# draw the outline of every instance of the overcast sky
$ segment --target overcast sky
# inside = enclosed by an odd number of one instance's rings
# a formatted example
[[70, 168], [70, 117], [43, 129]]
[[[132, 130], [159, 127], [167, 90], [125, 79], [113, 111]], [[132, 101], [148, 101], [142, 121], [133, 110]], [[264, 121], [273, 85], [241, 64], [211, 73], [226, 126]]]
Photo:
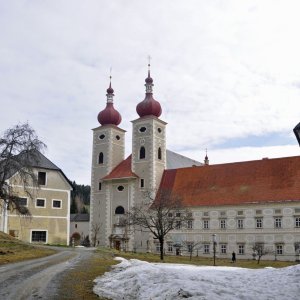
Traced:
[[278, 0], [251, 0], [247, 1], [213, 0], [165, 0], [155, 1], [133, 0], [86, 0], [43, 0], [0, 0], [0, 95], [1, 109], [0, 132], [14, 125], [28, 121], [48, 147], [45, 155], [62, 169], [70, 179], [83, 184], [90, 184], [92, 129], [98, 126], [97, 115], [106, 105], [106, 90], [109, 84], [109, 71], [112, 66], [112, 84], [115, 91], [114, 106], [123, 115], [120, 127], [126, 130], [126, 155], [131, 153], [131, 121], [137, 118], [136, 105], [145, 98], [144, 80], [147, 74], [147, 55], [151, 55], [151, 74], [154, 80], [154, 98], [160, 102], [163, 110], [161, 119], [167, 122], [167, 148], [203, 162], [206, 147], [211, 164], [256, 159], [300, 155], [300, 150], [292, 130], [300, 121], [300, 16], [300, 1]]

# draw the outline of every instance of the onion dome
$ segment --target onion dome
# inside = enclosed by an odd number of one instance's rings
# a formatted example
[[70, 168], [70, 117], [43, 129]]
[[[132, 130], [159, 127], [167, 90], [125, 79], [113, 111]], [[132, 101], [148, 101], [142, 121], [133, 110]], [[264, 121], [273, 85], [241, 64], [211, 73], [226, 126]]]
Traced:
[[119, 125], [122, 119], [120, 113], [115, 109], [113, 105], [113, 101], [114, 91], [111, 86], [111, 76], [110, 78], [110, 84], [108, 89], [107, 90], [107, 95], [106, 93], [107, 99], [107, 101], [106, 108], [99, 113], [98, 116], [98, 120], [101, 125]]
[[149, 69], [148, 70], [148, 76], [145, 80], [146, 84], [145, 83], [146, 91], [146, 95], [144, 100], [137, 105], [136, 110], [139, 116], [142, 117], [146, 116], [151, 115], [158, 117], [161, 115], [162, 111], [160, 103], [153, 98], [153, 93], [152, 89], [153, 85], [153, 80], [150, 75], [150, 64], [148, 64]]

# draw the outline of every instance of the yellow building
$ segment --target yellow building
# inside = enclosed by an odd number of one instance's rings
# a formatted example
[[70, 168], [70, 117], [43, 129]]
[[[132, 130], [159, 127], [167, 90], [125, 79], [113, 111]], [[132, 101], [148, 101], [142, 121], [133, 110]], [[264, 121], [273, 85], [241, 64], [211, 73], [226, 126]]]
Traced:
[[27, 208], [30, 212], [30, 216], [22, 216], [2, 203], [0, 207], [0, 230], [13, 236], [23, 241], [33, 243], [65, 244], [69, 245], [70, 223], [70, 193], [72, 189], [72, 185], [61, 169], [54, 164], [42, 154], [38, 153], [37, 158], [33, 164], [32, 167], [38, 179], [39, 187], [37, 188], [32, 187], [32, 198], [26, 194], [22, 184], [18, 180], [18, 173], [13, 174], [11, 177], [6, 179], [9, 184], [19, 196], [19, 204]]

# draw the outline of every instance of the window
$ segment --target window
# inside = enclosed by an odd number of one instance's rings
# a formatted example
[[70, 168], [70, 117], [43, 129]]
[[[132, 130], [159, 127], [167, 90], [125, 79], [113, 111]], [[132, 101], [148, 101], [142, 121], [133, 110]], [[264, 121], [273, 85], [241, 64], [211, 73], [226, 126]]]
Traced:
[[263, 219], [261, 218], [257, 218], [256, 221], [256, 228], [262, 228], [263, 226], [262, 227], [263, 223]]
[[36, 199], [36, 207], [45, 207], [45, 199]]
[[245, 220], [241, 219], [238, 219], [237, 221], [237, 225], [238, 229], [243, 229], [244, 227], [244, 222], [243, 221]]
[[245, 245], [242, 244], [238, 245], [238, 254], [244, 255], [242, 254], [244, 254], [244, 246]]
[[175, 229], [181, 229], [181, 221], [176, 221]]
[[27, 198], [18, 198], [18, 200], [17, 200], [19, 205], [22, 206], [27, 206]]
[[104, 156], [103, 152], [100, 152], [99, 155], [98, 160], [98, 164], [103, 164], [104, 160]]
[[210, 251], [209, 252], [210, 249], [210, 245], [208, 244], [204, 244], [204, 254], [208, 254]]
[[227, 252], [227, 245], [225, 244], [221, 244], [221, 252], [222, 254], [226, 254]]
[[46, 172], [38, 172], [38, 184], [41, 185], [46, 185]]
[[125, 212], [124, 208], [122, 206], [118, 206], [115, 210], [115, 214], [124, 214]]
[[299, 228], [300, 226], [300, 217], [296, 217], [295, 220], [295, 227]]
[[102, 133], [99, 137], [99, 139], [103, 140], [105, 137], [104, 133], [103, 135]]
[[52, 208], [61, 208], [61, 202], [63, 201], [59, 200], [53, 200], [52, 203]]
[[142, 126], [144, 127], [142, 127], [138, 130], [141, 132], [145, 132], [146, 131], [146, 127]]
[[157, 128], [157, 130], [160, 134], [162, 132], [161, 128]]
[[193, 251], [193, 244], [192, 243], [188, 243], [187, 246], [187, 251], [190, 253], [194, 252]]
[[160, 252], [160, 244], [158, 243], [155, 244], [156, 248], [156, 252]]
[[31, 236], [31, 241], [34, 242], [45, 242], [46, 244], [47, 240], [47, 232], [45, 231], [32, 231]]
[[168, 248], [168, 252], [173, 252], [173, 244], [172, 243], [168, 243], [167, 246], [168, 246], [167, 250]]
[[77, 229], [77, 224], [75, 224], [75, 228]]
[[119, 140], [120, 140], [120, 136], [118, 135], [116, 135], [116, 139]]
[[281, 228], [282, 226], [282, 218], [281, 217], [277, 217], [276, 219], [275, 217], [274, 224], [275, 228]]
[[158, 159], [161, 160], [162, 158], [162, 152], [160, 146], [158, 149]]
[[103, 183], [99, 182], [98, 189], [101, 190], [102, 190], [102, 184]]
[[176, 217], [181, 217], [181, 213], [180, 212], [176, 212]]
[[145, 187], [145, 182], [143, 178], [141, 178], [140, 181], [140, 187], [143, 188]]
[[192, 229], [193, 227], [193, 221], [192, 220], [188, 220], [187, 223], [187, 227], [188, 229]]
[[279, 244], [277, 245], [276, 246], [276, 254], [278, 255], [282, 255], [283, 253], [283, 245]]
[[139, 158], [141, 159], [145, 159], [146, 153], [145, 148], [143, 145], [140, 149]]
[[205, 229], [209, 229], [209, 220], [204, 220], [203, 223], [203, 228]]
[[225, 219], [221, 219], [220, 222], [220, 228], [222, 229], [226, 229], [226, 220]]
[[117, 187], [117, 190], [121, 192], [122, 191], [124, 190], [124, 186], [121, 185]]

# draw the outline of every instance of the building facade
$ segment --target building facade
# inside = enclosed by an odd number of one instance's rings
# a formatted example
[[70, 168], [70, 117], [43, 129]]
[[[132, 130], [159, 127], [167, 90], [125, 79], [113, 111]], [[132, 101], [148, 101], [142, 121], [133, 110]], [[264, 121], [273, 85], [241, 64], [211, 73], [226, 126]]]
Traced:
[[25, 192], [23, 186], [18, 177], [18, 172], [6, 179], [8, 183], [19, 197], [19, 204], [27, 208], [30, 212], [29, 216], [20, 215], [16, 211], [11, 209], [3, 204], [0, 207], [0, 230], [23, 241], [33, 243], [39, 243], [60, 244], [69, 245], [70, 227], [70, 194], [72, 187], [70, 182], [61, 170], [42, 154], [38, 152], [37, 159], [32, 167], [38, 179], [39, 184], [38, 188], [32, 188], [32, 199]]
[[300, 157], [294, 157], [228, 164], [210, 165], [207, 154], [203, 164], [168, 150], [166, 146], [167, 139], [166, 132], [167, 123], [160, 119], [162, 110], [159, 102], [153, 98], [153, 80], [149, 72], [145, 81], [146, 93], [145, 99], [136, 106], [138, 118], [132, 121], [132, 154], [125, 159], [125, 131], [118, 127], [121, 122], [121, 115], [114, 107], [113, 99], [114, 93], [111, 84], [107, 90], [107, 107], [98, 114], [99, 127], [93, 129], [93, 156], [92, 161], [90, 239], [96, 238], [98, 245], [113, 247], [120, 250], [159, 251], [159, 246], [150, 234], [141, 230], [133, 230], [124, 225], [124, 215], [133, 206], [142, 203], [145, 191], [154, 191], [167, 189], [175, 196], [180, 197], [185, 208], [190, 210], [189, 220], [173, 229], [166, 238], [166, 254], [187, 254], [192, 248], [184, 250], [183, 244], [198, 244], [197, 253], [203, 255], [211, 255], [214, 241], [218, 255], [229, 257], [233, 251], [243, 258], [252, 258], [256, 254], [253, 249], [255, 245], [267, 250], [269, 258], [294, 260], [298, 258], [300, 241]]

